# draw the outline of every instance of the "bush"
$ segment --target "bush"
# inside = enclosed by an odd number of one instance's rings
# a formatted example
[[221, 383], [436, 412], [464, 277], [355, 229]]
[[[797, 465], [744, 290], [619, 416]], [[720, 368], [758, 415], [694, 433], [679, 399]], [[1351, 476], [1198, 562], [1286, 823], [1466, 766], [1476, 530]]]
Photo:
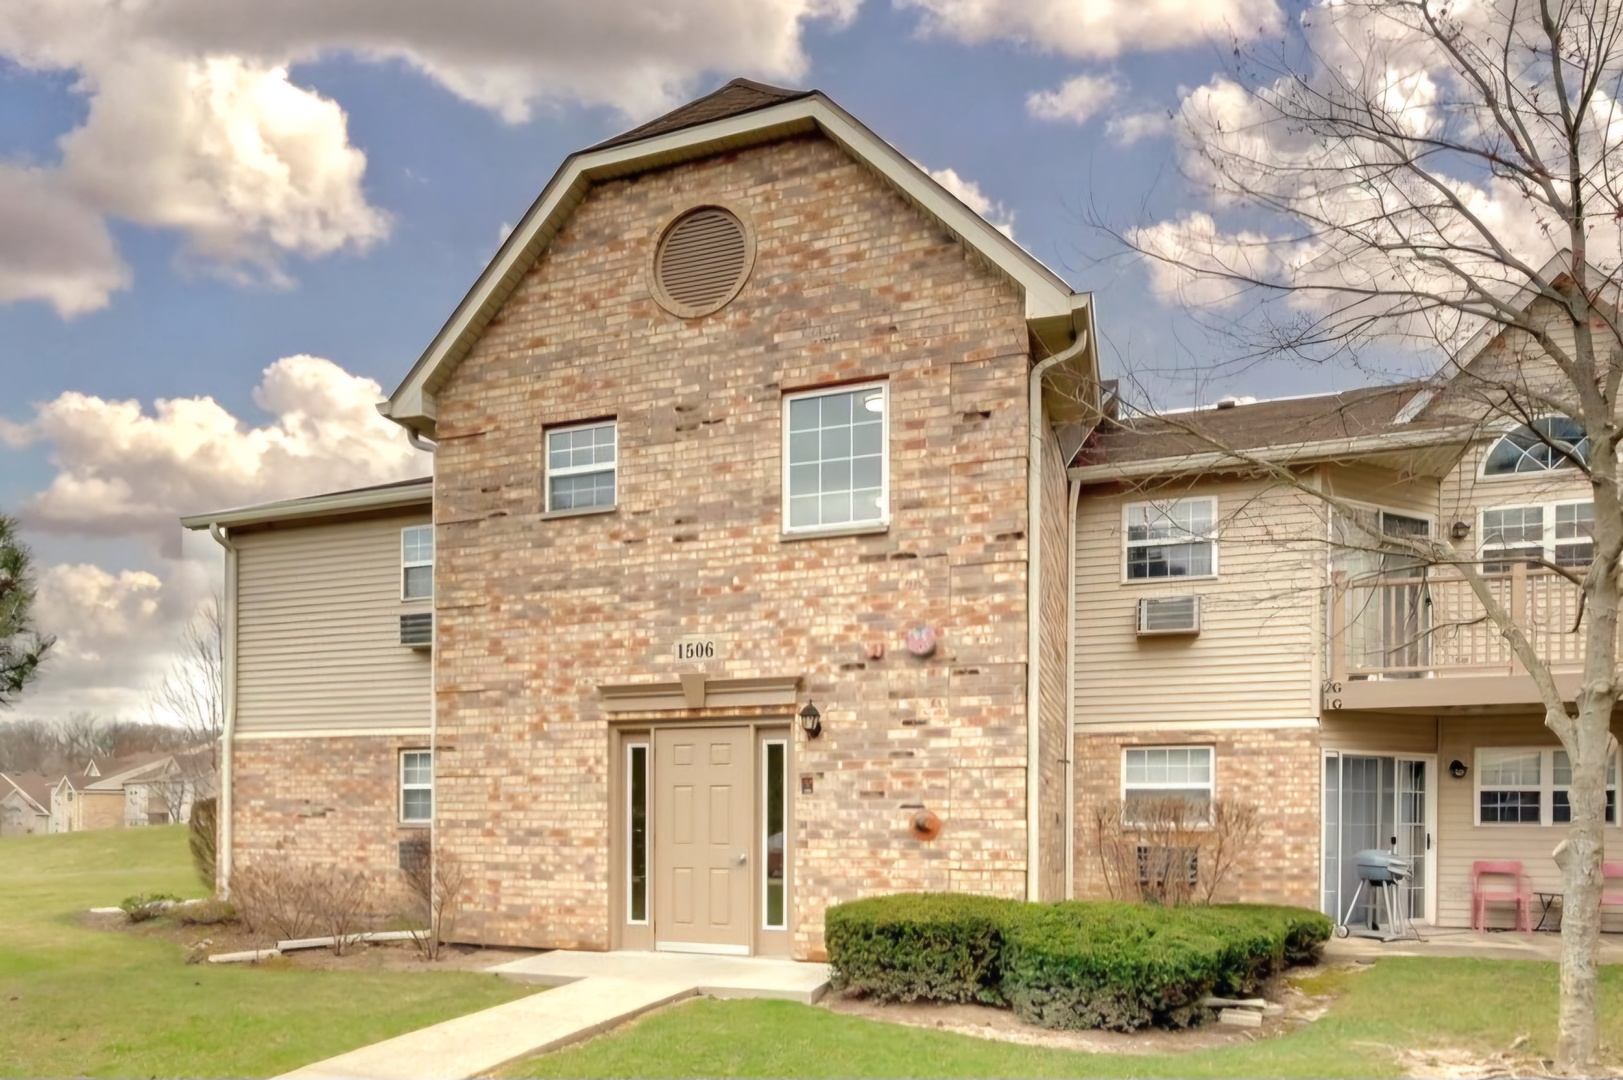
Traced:
[[193, 865], [204, 886], [212, 892], [216, 887], [216, 868], [218, 805], [216, 797], [210, 797], [194, 801], [188, 826], [188, 845]]
[[119, 905], [131, 922], [138, 923], [148, 921], [161, 915], [173, 904], [178, 901], [178, 897], [167, 893], [146, 893], [126, 897]]
[[1050, 1028], [1131, 1030], [1152, 1024], [1182, 1028], [1208, 1016], [1200, 1000], [1208, 994], [1249, 994], [1282, 968], [1311, 959], [1330, 933], [1329, 918], [1305, 909], [1243, 905], [1171, 908], [1120, 902], [1072, 902], [1048, 904], [955, 895], [903, 894], [834, 906], [828, 911], [825, 934], [835, 986], [889, 1001], [1006, 1002], [1027, 1022]]
[[898, 894], [836, 905], [826, 913], [825, 932], [833, 985], [885, 1001], [1000, 1002], [998, 962], [1009, 901], [965, 894]]
[[184, 902], [172, 908], [170, 914], [178, 922], [184, 925], [214, 925], [236, 921], [238, 916], [236, 907], [228, 902], [212, 899], [203, 899]]

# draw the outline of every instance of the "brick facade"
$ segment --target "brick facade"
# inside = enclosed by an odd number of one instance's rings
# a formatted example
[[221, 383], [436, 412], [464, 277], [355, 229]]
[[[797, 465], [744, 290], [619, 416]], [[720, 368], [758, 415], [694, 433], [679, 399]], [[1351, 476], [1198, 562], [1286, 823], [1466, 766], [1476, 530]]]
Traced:
[[1165, 745], [1205, 745], [1214, 747], [1214, 798], [1263, 807], [1264, 823], [1261, 841], [1224, 884], [1219, 900], [1318, 907], [1322, 770], [1319, 733], [1316, 728], [1198, 729], [1125, 733], [1090, 733], [1083, 727], [1076, 740], [1076, 897], [1100, 897], [1105, 895], [1093, 835], [1096, 808], [1103, 802], [1121, 798], [1123, 747]]
[[[883, 890], [932, 889], [1023, 895], [1026, 887], [1025, 604], [1028, 337], [1020, 293], [831, 142], [810, 135], [595, 186], [438, 395], [436, 483], [439, 838], [474, 870], [462, 931], [479, 942], [606, 949], [611, 943], [608, 726], [596, 685], [676, 677], [670, 643], [687, 632], [714, 635], [724, 654], [705, 668], [715, 678], [798, 674], [825, 716], [821, 740], [796, 739], [791, 764], [796, 830], [791, 839], [794, 955], [821, 956], [821, 913], [829, 903]], [[785, 541], [781, 536], [781, 411], [785, 391], [867, 379], [886, 380], [890, 396], [890, 529], [880, 534]], [[654, 304], [645, 272], [662, 225], [700, 203], [726, 204], [753, 228], [758, 246], [752, 276], [734, 302], [709, 318], [681, 321]], [[543, 430], [549, 425], [613, 416], [619, 425], [618, 509], [609, 514], [554, 519], [542, 515]], [[918, 624], [940, 628], [943, 645], [925, 661], [904, 651], [904, 634]], [[937, 812], [945, 826], [934, 842], [917, 841], [906, 827], [917, 803]]]
[[286, 856], [289, 860], [371, 870], [384, 890], [385, 905], [399, 886], [399, 843], [428, 835], [426, 828], [399, 823], [399, 751], [427, 746], [427, 732], [420, 736], [315, 737], [236, 740], [233, 749], [233, 861], [239, 867], [267, 857]]

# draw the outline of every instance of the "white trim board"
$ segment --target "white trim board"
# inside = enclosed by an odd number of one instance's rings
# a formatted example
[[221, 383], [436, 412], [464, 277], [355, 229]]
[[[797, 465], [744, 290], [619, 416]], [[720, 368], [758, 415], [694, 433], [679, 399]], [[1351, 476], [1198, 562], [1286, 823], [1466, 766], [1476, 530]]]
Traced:
[[236, 731], [235, 741], [251, 741], [281, 739], [316, 738], [391, 737], [408, 737], [423, 738], [428, 736], [431, 728], [426, 723], [420, 726], [377, 728], [331, 728], [287, 729], [256, 731]]
[[1144, 732], [1178, 732], [1197, 733], [1211, 731], [1302, 729], [1316, 728], [1320, 725], [1317, 717], [1261, 720], [1163, 721], [1138, 721], [1089, 723], [1079, 720], [1075, 729], [1078, 735], [1097, 734], [1128, 734]]

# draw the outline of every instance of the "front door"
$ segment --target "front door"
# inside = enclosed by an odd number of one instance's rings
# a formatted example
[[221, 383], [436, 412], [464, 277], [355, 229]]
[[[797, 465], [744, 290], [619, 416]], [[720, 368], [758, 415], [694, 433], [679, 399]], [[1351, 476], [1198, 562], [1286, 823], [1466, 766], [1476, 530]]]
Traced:
[[659, 950], [749, 954], [751, 942], [753, 732], [747, 727], [658, 729], [655, 733], [655, 947]]

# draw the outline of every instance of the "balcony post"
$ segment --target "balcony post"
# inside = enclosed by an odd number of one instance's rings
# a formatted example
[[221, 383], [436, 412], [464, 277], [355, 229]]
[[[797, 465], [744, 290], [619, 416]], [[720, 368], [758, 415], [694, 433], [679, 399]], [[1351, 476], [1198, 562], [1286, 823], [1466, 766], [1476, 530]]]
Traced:
[[[1511, 585], [1510, 612], [1512, 620], [1517, 626], [1527, 629], [1528, 590], [1527, 565], [1523, 560], [1512, 563], [1510, 577]], [[1516, 671], [1518, 664], [1515, 654], [1511, 651], [1509, 667], [1512, 674]]]
[[1345, 638], [1347, 623], [1346, 605], [1349, 597], [1348, 575], [1344, 570], [1332, 573], [1331, 600], [1329, 614], [1329, 637], [1326, 644], [1329, 660], [1329, 681], [1335, 683], [1346, 682], [1350, 644]]

